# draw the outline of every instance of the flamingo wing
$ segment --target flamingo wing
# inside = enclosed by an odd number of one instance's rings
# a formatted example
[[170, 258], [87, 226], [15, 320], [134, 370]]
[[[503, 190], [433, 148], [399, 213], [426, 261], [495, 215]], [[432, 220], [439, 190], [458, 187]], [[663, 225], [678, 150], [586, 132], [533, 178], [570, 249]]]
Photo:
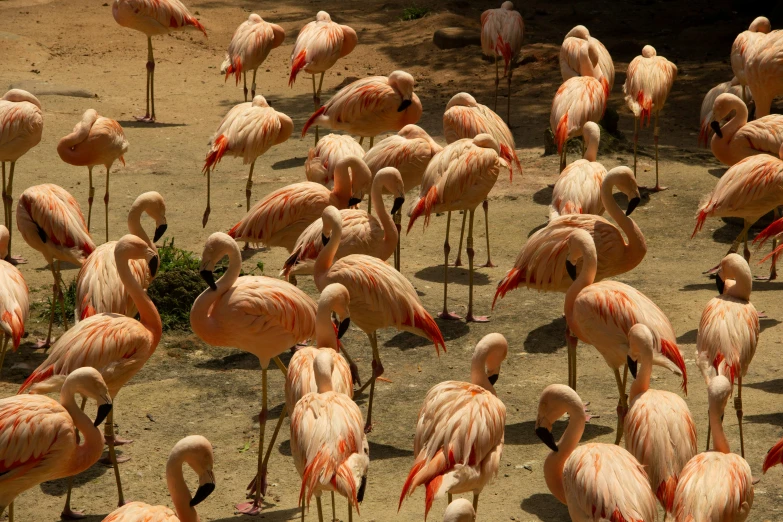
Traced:
[[115, 19], [123, 25], [127, 22], [129, 27], [137, 29], [136, 25], [140, 19], [144, 20], [138, 29], [146, 33], [154, 27], [152, 34], [164, 34], [174, 30], [192, 28], [199, 29], [206, 37], [206, 31], [202, 24], [194, 17], [180, 0], [115, 0], [113, 11]]
[[391, 135], [377, 144], [365, 154], [364, 160], [371, 172], [375, 173], [383, 167], [392, 166], [399, 170], [403, 179], [406, 192], [420, 184], [423, 176], [432, 158], [443, 149], [429, 139], [423, 138], [414, 138], [410, 139], [399, 135]]
[[[703, 146], [708, 146], [709, 141], [714, 133], [710, 125], [713, 120], [713, 114], [714, 102], [720, 94], [729, 93], [733, 94], [742, 99], [742, 87], [735, 77], [731, 81], [720, 83], [708, 91], [703, 100], [700, 111], [700, 128], [699, 143]], [[746, 103], [750, 100], [744, 100]]]
[[4, 161], [14, 161], [40, 142], [42, 134], [43, 120], [41, 109], [32, 103], [7, 101], [0, 99], [0, 157]]
[[[364, 210], [352, 209], [344, 209], [340, 211], [342, 219], [342, 232], [340, 245], [334, 259], [339, 259], [348, 255], [355, 254], [371, 255], [376, 249], [376, 245], [384, 238], [384, 231], [375, 218], [371, 216]], [[297, 241], [291, 260], [296, 255], [295, 263], [309, 261], [314, 262], [324, 247], [323, 238], [323, 220], [319, 218], [306, 228]]]
[[365, 114], [378, 114], [386, 112], [392, 112], [396, 113], [401, 101], [400, 97], [388, 83], [388, 78], [381, 76], [375, 76], [355, 81], [339, 91], [323, 106], [324, 114], [336, 123], [352, 122], [363, 118]]
[[746, 520], [754, 499], [753, 480], [749, 464], [738, 455], [711, 451], [696, 455], [683, 470], [676, 490], [673, 514], [676, 520]]
[[698, 358], [706, 357], [709, 365], [726, 376], [734, 383], [735, 378], [746, 373], [749, 364], [755, 353], [760, 332], [758, 314], [753, 304], [727, 295], [721, 295], [710, 300], [702, 313], [696, 341]]
[[281, 122], [277, 112], [269, 107], [252, 106], [245, 111], [241, 117], [236, 119], [227, 134], [228, 140], [228, 148], [233, 151], [235, 155], [242, 156], [245, 164], [252, 163], [259, 156], [263, 154], [276, 143], [282, 128]]
[[602, 83], [594, 77], [572, 77], [561, 85], [553, 100], [550, 118], [550, 125], [555, 137], [556, 142], [561, 148], [567, 138], [580, 133], [583, 126], [587, 121], [599, 122], [603, 115], [606, 104], [606, 92]]
[[9, 263], [0, 260], [0, 328], [5, 335], [11, 338], [15, 351], [18, 347], [29, 315], [29, 291], [24, 278], [17, 268]]
[[757, 150], [777, 157], [781, 146], [783, 143], [783, 115], [768, 115], [747, 123], [738, 130], [735, 134], [734, 140], [746, 140], [750, 148]]
[[293, 411], [295, 406], [301, 398], [308, 394], [317, 392], [317, 385], [313, 368], [313, 363], [315, 359], [322, 350], [330, 350], [333, 362], [332, 379], [332, 386], [334, 391], [352, 398], [354, 390], [349, 366], [345, 358], [333, 349], [327, 348], [304, 347], [297, 350], [291, 358], [287, 369], [285, 389], [286, 403], [289, 411]]
[[130, 502], [112, 512], [104, 518], [102, 522], [180, 522], [180, 520], [170, 508], [163, 506], [154, 506], [141, 502]]
[[291, 86], [299, 71], [303, 69], [312, 73], [325, 71], [332, 67], [341, 55], [344, 39], [343, 26], [330, 21], [314, 21], [305, 25], [300, 31], [291, 56], [292, 66], [291, 76], [289, 80]]
[[623, 88], [627, 105], [635, 116], [649, 119], [652, 111], [660, 111], [663, 107], [676, 77], [678, 68], [671, 62], [660, 56], [654, 56], [650, 58], [638, 56], [629, 64], [626, 78], [626, 82]]
[[580, 76], [580, 69], [579, 56], [582, 46], [587, 44], [587, 40], [572, 36], [567, 36], [561, 45], [559, 56], [559, 61], [562, 78], [565, 81], [573, 77]]
[[448, 144], [460, 139], [472, 138], [482, 133], [487, 133], [496, 139], [501, 146], [507, 148], [509, 154], [514, 160], [515, 166], [521, 169], [521, 165], [517, 156], [515, 143], [512, 133], [504, 121], [494, 112], [485, 105], [477, 104], [475, 107], [456, 105], [448, 109], [444, 114], [443, 118], [444, 134]]
[[566, 214], [592, 214], [599, 215], [603, 213], [604, 209], [600, 193], [601, 186], [607, 170], [598, 162], [590, 162], [586, 160], [577, 160], [566, 167], [560, 175], [553, 190], [550, 211], [550, 215], [555, 217]]

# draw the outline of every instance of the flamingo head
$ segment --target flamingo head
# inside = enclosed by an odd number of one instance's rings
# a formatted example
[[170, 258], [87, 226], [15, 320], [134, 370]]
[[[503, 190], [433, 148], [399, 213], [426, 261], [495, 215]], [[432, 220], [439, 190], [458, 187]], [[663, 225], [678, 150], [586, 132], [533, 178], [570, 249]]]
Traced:
[[61, 391], [61, 395], [68, 396], [78, 393], [84, 397], [92, 399], [97, 402], [97, 414], [93, 424], [96, 428], [106, 419], [112, 409], [112, 400], [107, 386], [100, 372], [94, 368], [90, 367], [83, 367], [77, 369], [70, 373], [63, 384]]
[[159, 265], [159, 259], [157, 251], [148, 245], [144, 240], [137, 236], [130, 234], [126, 234], [117, 242], [114, 253], [116, 262], [118, 266], [127, 265], [128, 261], [135, 259], [139, 260], [144, 259], [147, 263], [149, 271], [152, 277], [156, 276]]
[[447, 110], [455, 106], [472, 107], [477, 107], [478, 104], [474, 97], [470, 94], [465, 92], [461, 92], [456, 94], [451, 98], [447, 104], [446, 109]]
[[749, 31], [753, 32], [768, 33], [771, 31], [771, 24], [768, 18], [760, 16], [753, 20], [749, 27]]
[[337, 338], [341, 339], [350, 325], [350, 312], [349, 308], [350, 296], [348, 290], [341, 284], [337, 283], [333, 283], [324, 288], [318, 302], [319, 309], [324, 308], [329, 312], [334, 312], [340, 320], [335, 320], [335, 326], [337, 334]]
[[638, 364], [640, 361], [644, 364], [648, 364], [652, 362], [653, 353], [655, 342], [654, 337], [650, 329], [645, 324], [637, 323], [628, 331], [628, 340], [629, 348], [627, 356], [628, 367], [633, 377], [637, 377]]
[[402, 112], [408, 108], [413, 102], [414, 88], [415, 81], [412, 75], [404, 71], [393, 71], [388, 78], [388, 84], [401, 96], [401, 102], [396, 112]]
[[199, 487], [189, 504], [192, 508], [205, 500], [215, 489], [215, 478], [213, 470], [213, 456], [212, 445], [205, 437], [198, 435], [191, 435], [180, 440], [170, 452], [166, 468], [181, 468], [185, 462], [195, 471], [199, 478]]
[[208, 285], [211, 290], [218, 290], [214, 278], [214, 271], [218, 262], [232, 251], [239, 251], [234, 239], [222, 232], [217, 232], [210, 235], [205, 244], [202, 254], [199, 269], [200, 276]]
[[576, 392], [567, 386], [559, 384], [553, 384], [546, 387], [540, 396], [537, 417], [535, 425], [535, 433], [552, 451], [557, 452], [559, 449], [552, 433], [552, 427], [555, 421], [559, 419], [567, 412], [572, 416], [572, 422], [578, 411], [584, 413], [584, 406], [580, 398]]
[[645, 45], [642, 50], [642, 56], [646, 58], [651, 58], [656, 56], [657, 54], [656, 50], [653, 46], [649, 45]]

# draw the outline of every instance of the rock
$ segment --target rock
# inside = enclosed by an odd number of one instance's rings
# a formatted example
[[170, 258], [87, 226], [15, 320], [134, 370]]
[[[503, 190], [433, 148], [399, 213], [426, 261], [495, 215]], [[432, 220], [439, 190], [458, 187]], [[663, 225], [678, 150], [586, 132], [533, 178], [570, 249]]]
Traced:
[[481, 46], [480, 32], [465, 28], [456, 27], [440, 28], [434, 33], [433, 42], [439, 49], [449, 49], [460, 48], [470, 46]]

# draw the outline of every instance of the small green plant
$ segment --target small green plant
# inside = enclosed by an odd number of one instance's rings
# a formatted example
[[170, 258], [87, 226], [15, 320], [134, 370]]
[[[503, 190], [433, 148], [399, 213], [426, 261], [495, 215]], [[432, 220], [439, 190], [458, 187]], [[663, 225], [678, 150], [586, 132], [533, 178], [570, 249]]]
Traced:
[[[73, 278], [65, 289], [64, 296], [65, 308], [65, 312], [69, 326], [74, 325], [74, 312], [76, 305], [76, 278]], [[52, 310], [52, 300], [51, 296], [46, 299], [46, 304], [40, 308], [39, 316], [48, 321]], [[62, 326], [62, 321], [63, 315], [59, 299], [55, 308], [54, 325]]]
[[410, 6], [403, 9], [403, 13], [401, 19], [403, 21], [410, 21], [420, 19], [426, 16], [430, 13], [430, 9], [426, 7]]
[[159, 272], [166, 272], [175, 268], [182, 268], [192, 270], [197, 272], [199, 268], [200, 259], [192, 252], [175, 247], [173, 236], [168, 242], [164, 240], [163, 245], [158, 248], [158, 254], [160, 261]]

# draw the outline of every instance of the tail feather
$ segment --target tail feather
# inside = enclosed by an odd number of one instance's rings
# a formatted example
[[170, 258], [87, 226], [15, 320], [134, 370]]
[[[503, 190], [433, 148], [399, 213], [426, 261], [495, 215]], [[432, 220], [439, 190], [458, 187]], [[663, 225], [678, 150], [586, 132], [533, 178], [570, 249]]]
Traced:
[[559, 154], [562, 153], [563, 146], [564, 146], [568, 138], [568, 112], [561, 117], [559, 122], [555, 131], [555, 141], [557, 145]]
[[21, 394], [33, 385], [39, 382], [44, 381], [48, 379], [52, 376], [54, 372], [54, 366], [50, 366], [41, 372], [40, 369], [35, 370], [23, 383], [18, 390], [17, 394]]
[[315, 491], [316, 485], [321, 482], [321, 477], [332, 477], [334, 471], [331, 466], [330, 461], [326, 452], [322, 450], [318, 452], [311, 462], [307, 466], [303, 472], [302, 483], [300, 490], [299, 505], [309, 505], [310, 499]]
[[228, 140], [225, 136], [221, 134], [214, 141], [210, 152], [207, 154], [202, 172], [205, 173], [214, 167], [221, 160], [228, 148]]
[[698, 139], [698, 145], [704, 147], [708, 147], [709, 143], [711, 129], [710, 128], [706, 120], [702, 122]]
[[426, 464], [426, 460], [421, 460], [413, 465], [407, 477], [402, 490], [399, 501], [398, 508], [398, 513], [404, 500], [412, 492], [411, 488], [415, 477], [419, 472]]
[[440, 355], [440, 347], [443, 348], [444, 353], [446, 353], [446, 346], [440, 330], [437, 324], [429, 313], [422, 308], [414, 312], [413, 324], [409, 326], [422, 330], [426, 335], [426, 336], [435, 346], [437, 355]]
[[500, 282], [498, 283], [492, 305], [493, 310], [498, 297], [503, 298], [510, 291], [517, 288], [522, 281], [523, 278], [521, 269], [515, 268], [510, 269]]
[[422, 215], [426, 216], [424, 225], [425, 227], [429, 224], [429, 220], [432, 209], [438, 198], [437, 186], [432, 186], [424, 197], [419, 199], [419, 200], [411, 212], [408, 227], [406, 233], [409, 233], [414, 223]]
[[[730, 381], [733, 386], [736, 378], [740, 371], [740, 365], [738, 360], [731, 364], [727, 361], [721, 353], [717, 353], [712, 363], [717, 373], [726, 376]], [[727, 370], [721, 371], [721, 366], [723, 365]], [[729, 375], [725, 375], [727, 371]]]
[[80, 321], [92, 316], [98, 312], [96, 310], [89, 301], [89, 300], [85, 298], [82, 304], [82, 311], [80, 315]]
[[303, 137], [306, 135], [307, 131], [312, 125], [318, 117], [325, 113], [326, 109], [325, 106], [321, 106], [318, 110], [313, 113], [305, 124], [302, 130], [301, 137]]
[[[285, 262], [282, 270], [279, 275], [284, 277], [287, 281], [289, 278], [290, 272], [297, 264], [300, 253], [300, 249], [296, 249], [289, 257]], [[232, 231], [237, 227], [235, 226]]]
[[237, 233], [242, 223], [240, 220], [240, 222], [233, 226], [226, 234], [235, 239], [237, 238]]
[[[195, 18], [189, 15], [185, 15], [183, 18], [184, 25], [196, 27], [199, 30], [207, 37], [207, 34], [204, 26]], [[174, 23], [174, 18], [172, 17], [172, 27], [176, 27], [176, 24]]]
[[298, 74], [305, 66], [307, 62], [306, 50], [302, 50], [293, 60], [288, 84], [290, 88], [294, 83]]
[[666, 513], [671, 513], [673, 510], [675, 493], [679, 478], [675, 475], [661, 482], [656, 492], [656, 496], [663, 506]]
[[236, 83], [237, 86], [243, 69], [242, 64], [241, 57], [236, 57], [236, 59], [231, 61], [229, 65], [226, 69], [225, 77], [226, 81], [230, 75], [234, 74]]
[[645, 117], [647, 122], [646, 124], [649, 125], [651, 116], [652, 100], [653, 99], [645, 98], [644, 90], [640, 90], [637, 96], [637, 102], [641, 108], [640, 119], [640, 125], [645, 126]]
[[502, 158], [506, 160], [509, 166], [510, 176], [510, 181], [513, 181], [513, 177], [514, 165], [518, 168], [521, 174], [521, 164], [515, 150], [508, 146], [500, 143], [500, 154]]
[[349, 503], [353, 505], [360, 515], [359, 500], [357, 494], [357, 487], [352, 473], [349, 467], [344, 462], [337, 470], [331, 481], [334, 487], [348, 499]]
[[426, 492], [425, 495], [425, 521], [432, 506], [439, 489], [443, 480], [443, 475], [438, 475], [425, 485]]
[[706, 210], [701, 209], [697, 216], [697, 221], [694, 230], [692, 234], [691, 239], [702, 229], [706, 220], [708, 216]]
[[513, 58], [512, 53], [513, 54], [510, 44], [503, 40], [502, 36], [498, 36], [498, 40], [496, 44], [495, 51], [501, 54], [503, 57], [505, 65], [504, 68], [504, 76], [508, 74], [508, 72], [512, 58]]
[[661, 338], [661, 351], [664, 356], [676, 365], [682, 374], [682, 381], [681, 388], [687, 396], [687, 371], [679, 348], [676, 343]]
[[[762, 247], [768, 239], [779, 234], [783, 233], [783, 218], [782, 218], [775, 221], [758, 234], [753, 241], [753, 245], [758, 249]], [[758, 245], [755, 244], [760, 241]]]
[[774, 256], [774, 259], [777, 260], [777, 259], [783, 251], [783, 244], [781, 244], [769, 254], [763, 258], [759, 261], [759, 264], [762, 264]]
[[775, 465], [783, 463], [783, 439], [781, 439], [769, 450], [764, 460], [763, 467], [763, 474], [771, 467]]
[[10, 311], [5, 311], [1, 319], [10, 326], [12, 336], [13, 348], [14, 352], [18, 349], [24, 330], [24, 326], [23, 319], [21, 315], [21, 310], [17, 309], [18, 313], [13, 313]]

